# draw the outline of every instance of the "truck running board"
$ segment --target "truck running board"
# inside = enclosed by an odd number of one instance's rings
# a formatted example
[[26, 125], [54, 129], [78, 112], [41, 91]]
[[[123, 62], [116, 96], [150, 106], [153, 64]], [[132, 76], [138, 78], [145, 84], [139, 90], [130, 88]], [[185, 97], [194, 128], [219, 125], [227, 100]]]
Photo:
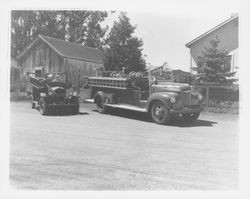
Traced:
[[104, 104], [107, 106], [115, 108], [127, 109], [130, 110], [142, 112], [146, 112], [148, 111], [144, 108], [140, 108], [136, 106], [125, 104]]
[[[141, 112], [147, 112], [146, 108], [141, 108], [136, 106], [125, 104], [105, 104], [106, 106], [114, 108], [118, 108], [130, 110]], [[94, 103], [94, 99], [85, 99], [85, 102], [88, 103]]]
[[94, 99], [85, 99], [84, 102], [87, 103], [94, 103]]

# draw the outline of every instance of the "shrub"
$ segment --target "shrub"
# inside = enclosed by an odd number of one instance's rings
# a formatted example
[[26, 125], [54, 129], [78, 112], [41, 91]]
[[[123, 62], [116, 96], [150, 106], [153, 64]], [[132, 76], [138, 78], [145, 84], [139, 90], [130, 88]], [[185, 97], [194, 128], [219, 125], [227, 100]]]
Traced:
[[11, 82], [10, 87], [10, 91], [13, 92], [17, 92], [15, 91], [22, 92], [26, 92], [26, 90], [28, 83], [28, 79], [24, 78], [23, 78], [21, 79], [20, 79], [14, 82]]
[[26, 92], [21, 92], [15, 91], [17, 92], [11, 92], [10, 95], [10, 101], [22, 101], [31, 100], [31, 96], [28, 96]]

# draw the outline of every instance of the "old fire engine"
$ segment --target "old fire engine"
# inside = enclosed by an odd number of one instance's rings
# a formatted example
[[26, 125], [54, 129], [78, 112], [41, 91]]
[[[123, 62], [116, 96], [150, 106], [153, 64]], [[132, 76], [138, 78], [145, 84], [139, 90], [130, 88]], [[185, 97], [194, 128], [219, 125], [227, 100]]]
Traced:
[[106, 113], [109, 108], [117, 108], [134, 110], [135, 111], [146, 112], [150, 114], [154, 122], [158, 124], [167, 124], [174, 114], [179, 114], [187, 121], [194, 121], [199, 117], [201, 110], [202, 98], [203, 98], [201, 94], [192, 90], [190, 85], [186, 84], [171, 82], [171, 78], [160, 78], [152, 75], [148, 72], [131, 72], [125, 75], [124, 70], [120, 72], [112, 72], [108, 77], [103, 75], [91, 77], [88, 77], [86, 87], [91, 88], [91, 97], [85, 101], [95, 103], [99, 112], [102, 113]]

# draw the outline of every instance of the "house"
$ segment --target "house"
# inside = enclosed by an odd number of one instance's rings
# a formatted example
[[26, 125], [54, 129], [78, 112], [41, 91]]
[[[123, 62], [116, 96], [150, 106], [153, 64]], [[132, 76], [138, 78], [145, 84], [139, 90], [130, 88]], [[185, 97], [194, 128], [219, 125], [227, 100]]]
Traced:
[[18, 65], [20, 69], [21, 76], [25, 76], [26, 72], [30, 72], [34, 71], [38, 67], [42, 69], [45, 73], [52, 72], [65, 72], [68, 76], [73, 85], [79, 88], [80, 84], [80, 80], [82, 76], [87, 76], [93, 74], [97, 70], [103, 67], [103, 60], [104, 56], [103, 52], [97, 49], [61, 40], [43, 35], [39, 35], [31, 44], [24, 49], [24, 51], [17, 56]]
[[238, 76], [238, 72], [239, 68], [238, 63], [238, 30], [239, 28], [238, 15], [232, 15], [230, 18], [211, 29], [184, 45], [190, 49], [190, 70], [192, 74], [192, 68], [195, 67], [199, 66], [201, 60], [202, 54], [205, 48], [210, 46], [209, 42], [213, 39], [218, 38], [220, 42], [218, 48], [226, 50], [228, 52], [228, 60], [230, 72], [236, 72], [236, 77]]

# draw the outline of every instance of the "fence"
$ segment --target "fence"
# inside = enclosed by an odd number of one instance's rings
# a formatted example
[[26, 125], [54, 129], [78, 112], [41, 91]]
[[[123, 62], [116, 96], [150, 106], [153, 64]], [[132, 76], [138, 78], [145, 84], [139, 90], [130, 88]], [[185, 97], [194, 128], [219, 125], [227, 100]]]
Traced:
[[205, 99], [204, 102], [206, 107], [213, 106], [218, 106], [221, 104], [228, 107], [233, 107], [231, 106], [238, 108], [239, 100], [239, 89], [238, 85], [226, 86], [218, 86], [198, 85], [192, 85], [193, 89], [198, 91], [202, 94]]

